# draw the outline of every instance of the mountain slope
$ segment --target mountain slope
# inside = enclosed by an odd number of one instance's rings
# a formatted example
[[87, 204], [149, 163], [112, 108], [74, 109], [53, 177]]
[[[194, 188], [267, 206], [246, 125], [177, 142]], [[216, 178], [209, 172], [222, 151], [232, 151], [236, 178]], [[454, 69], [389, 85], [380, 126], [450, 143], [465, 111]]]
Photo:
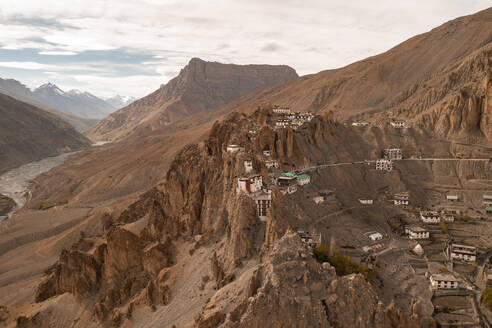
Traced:
[[[492, 7], [473, 15], [458, 18], [428, 32], [414, 37], [398, 45], [386, 52], [335, 70], [329, 70], [303, 77], [290, 83], [285, 87], [280, 89], [262, 90], [261, 95], [253, 94], [244, 98], [241, 104], [241, 108], [254, 108], [262, 102], [267, 101], [277, 104], [290, 106], [293, 110], [307, 110], [318, 112], [333, 110], [338, 118], [344, 120], [351, 118], [369, 120], [376, 124], [385, 123], [390, 116], [402, 117], [427, 130], [437, 124], [439, 136], [456, 138], [471, 142], [486, 138], [490, 141], [490, 127], [491, 103], [484, 100], [490, 93], [487, 88], [491, 64], [492, 20]], [[461, 129], [461, 121], [448, 122], [447, 117], [469, 116], [475, 116], [470, 124], [465, 123]], [[464, 107], [467, 102], [476, 103], [475, 107]], [[458, 109], [449, 106], [450, 102], [458, 104]], [[468, 108], [463, 112], [460, 108]]]
[[179, 75], [151, 94], [112, 114], [89, 130], [86, 135], [93, 140], [116, 139], [126, 136], [135, 129], [139, 130], [154, 129], [160, 126], [169, 124], [185, 117], [198, 113], [209, 111], [247, 94], [262, 88], [297, 78], [297, 75], [293, 69], [287, 66], [255, 65], [242, 65], [224, 64], [213, 62], [206, 62], [197, 58], [193, 58], [186, 67], [182, 69]]
[[60, 109], [66, 113], [79, 116], [86, 118], [100, 119], [106, 116], [116, 109], [108, 103], [101, 99], [89, 93], [76, 90], [65, 92], [52, 83], [46, 83], [33, 91], [34, 95], [41, 99], [48, 106]]
[[98, 122], [96, 119], [83, 118], [76, 115], [68, 114], [59, 109], [54, 108], [46, 104], [46, 102], [35, 94], [28, 88], [17, 80], [11, 79], [0, 79], [0, 93], [10, 96], [20, 101], [28, 103], [32, 105], [50, 112], [58, 116], [73, 126], [79, 132], [87, 130], [91, 126]]
[[30, 105], [16, 100], [6, 95], [0, 94], [0, 173], [11, 168], [33, 161], [65, 152], [78, 150], [90, 144], [88, 140], [72, 128], [69, 124], [52, 114]]

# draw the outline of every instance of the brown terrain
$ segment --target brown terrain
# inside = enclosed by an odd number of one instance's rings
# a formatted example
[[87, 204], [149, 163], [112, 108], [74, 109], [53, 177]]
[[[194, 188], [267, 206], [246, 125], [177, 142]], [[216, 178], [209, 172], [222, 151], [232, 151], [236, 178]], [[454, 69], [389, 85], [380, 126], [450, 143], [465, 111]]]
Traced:
[[[460, 191], [467, 200], [466, 206], [477, 207], [477, 198], [492, 187], [492, 167], [488, 161], [400, 161], [392, 172], [384, 174], [361, 162], [379, 158], [383, 148], [402, 147], [406, 158], [431, 157], [436, 159], [491, 158], [491, 76], [492, 8], [470, 16], [459, 18], [407, 41], [383, 54], [344, 67], [279, 83], [248, 94], [253, 88], [229, 98], [219, 92], [202, 92], [215, 84], [202, 80], [175, 99], [168, 93], [178, 89], [183, 75], [194, 81], [208, 64], [196, 59], [174, 80], [151, 95], [117, 112], [89, 131], [89, 138], [115, 141], [85, 151], [59, 167], [37, 178], [27, 207], [0, 224], [0, 306], [0, 318], [7, 326], [94, 327], [102, 325], [129, 327], [263, 327], [267, 321], [274, 327], [435, 327], [431, 299], [425, 278], [411, 273], [408, 250], [397, 253], [398, 247], [389, 248], [376, 265], [380, 277], [371, 284], [360, 275], [338, 275], [330, 264], [316, 261], [296, 234], [297, 230], [322, 232], [324, 244], [333, 236], [338, 250], [362, 258], [356, 250], [367, 244], [364, 232], [381, 231], [395, 244], [399, 241], [390, 219], [407, 213], [385, 204], [386, 193], [410, 191], [415, 208], [429, 208], [446, 193]], [[253, 159], [255, 171], [267, 177], [261, 153], [268, 148], [283, 172], [321, 164], [351, 164], [309, 171], [313, 182], [290, 196], [273, 189], [273, 205], [264, 223], [257, 217], [253, 200], [236, 191], [237, 177], [244, 174], [244, 159]], [[271, 104], [290, 106], [292, 110], [309, 111], [320, 114], [297, 130], [271, 128]], [[476, 219], [477, 246], [484, 250], [491, 245], [488, 221]], [[323, 190], [334, 194], [334, 203], [317, 207], [311, 198]], [[387, 125], [392, 118], [403, 118], [411, 127], [400, 132]], [[357, 197], [374, 196], [379, 203], [370, 209], [358, 206]], [[239, 73], [225, 71], [216, 82], [229, 84]], [[43, 211], [35, 210], [36, 203], [68, 203]], [[236, 142], [245, 148], [237, 154], [226, 152], [226, 145]], [[358, 128], [343, 123], [360, 120], [373, 123], [369, 128]], [[195, 93], [203, 107], [189, 105], [183, 99], [193, 99]], [[252, 128], [257, 128], [256, 139], [247, 134]]]
[[0, 131], [0, 173], [15, 167], [50, 156], [58, 155], [64, 152], [68, 152], [82, 149], [90, 145], [90, 141], [79, 133], [70, 125], [56, 116], [33, 106], [19, 101], [5, 95], [0, 94]]

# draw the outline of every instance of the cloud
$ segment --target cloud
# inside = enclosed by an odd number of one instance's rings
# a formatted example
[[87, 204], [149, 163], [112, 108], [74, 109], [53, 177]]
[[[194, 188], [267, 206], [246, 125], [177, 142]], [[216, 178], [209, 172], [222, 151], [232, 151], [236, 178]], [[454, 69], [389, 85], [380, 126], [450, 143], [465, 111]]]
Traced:
[[[286, 64], [295, 68], [299, 74], [315, 73], [321, 70], [340, 67], [386, 50], [416, 34], [422, 33], [453, 18], [490, 7], [490, 0], [429, 0], [404, 1], [381, 0], [376, 3], [360, 0], [340, 2], [335, 0], [250, 0], [207, 1], [197, 0], [91, 0], [89, 5], [84, 1], [63, 2], [58, 0], [25, 0], [11, 2], [0, 10], [0, 61], [0, 74], [25, 79], [29, 76], [30, 83], [37, 83], [39, 70], [76, 76], [58, 77], [60, 83], [77, 87], [91, 87], [95, 94], [112, 90], [116, 93], [142, 96], [153, 89], [166, 82], [194, 57], [215, 61], [242, 64]], [[51, 75], [43, 74], [43, 79]], [[112, 87], [110, 80], [116, 81]]]
[[270, 42], [266, 44], [260, 49], [260, 50], [264, 52], [277, 52], [282, 50], [284, 48], [278, 44], [274, 42]]
[[66, 51], [42, 51], [38, 53], [41, 55], [46, 55], [63, 56], [67, 56], [76, 55], [77, 53], [78, 52]]

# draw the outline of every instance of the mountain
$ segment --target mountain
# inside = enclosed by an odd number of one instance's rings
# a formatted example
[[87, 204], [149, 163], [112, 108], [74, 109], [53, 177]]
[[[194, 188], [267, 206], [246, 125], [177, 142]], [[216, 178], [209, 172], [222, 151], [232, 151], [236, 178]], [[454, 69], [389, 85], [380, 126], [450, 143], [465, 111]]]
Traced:
[[6, 95], [0, 94], [0, 173], [23, 164], [65, 152], [79, 150], [91, 144], [87, 139], [77, 132], [66, 122], [54, 115], [26, 103], [21, 102]]
[[[117, 132], [112, 136], [109, 118], [103, 121], [107, 131], [94, 136], [120, 141], [87, 150], [35, 180], [27, 207], [0, 231], [0, 294], [0, 312], [10, 326], [92, 326], [263, 327], [267, 321], [271, 327], [438, 327], [431, 316], [446, 324], [462, 319], [479, 322], [475, 305], [461, 297], [459, 309], [438, 310], [448, 300], [432, 293], [426, 273], [441, 273], [444, 266], [470, 281], [477, 279], [472, 265], [447, 265], [443, 255], [449, 239], [475, 245], [483, 256], [490, 248], [491, 224], [474, 210], [482, 207], [483, 194], [490, 192], [492, 147], [477, 142], [491, 143], [487, 133], [491, 108], [490, 59], [492, 9], [458, 19], [402, 43], [387, 52], [335, 70], [326, 71], [260, 89], [212, 109], [160, 106], [155, 93], [119, 111], [113, 122]], [[311, 182], [290, 195], [272, 186], [272, 205], [263, 221], [256, 214], [256, 202], [237, 190], [237, 178], [245, 174], [244, 160], [252, 160], [254, 172], [268, 181], [270, 175], [310, 168]], [[432, 237], [421, 244], [426, 256], [413, 255], [414, 241], [400, 236], [405, 226], [419, 222], [415, 215], [420, 209], [451, 206], [444, 195], [457, 193], [464, 201], [456, 206], [460, 219], [444, 228], [432, 228]], [[317, 116], [297, 130], [274, 128], [273, 104], [290, 106], [292, 110], [316, 112]], [[393, 172], [381, 172], [363, 162], [380, 158], [383, 148], [400, 147], [408, 160], [395, 161]], [[317, 230], [328, 248], [316, 248], [315, 257], [296, 232]], [[390, 205], [389, 196], [409, 190], [412, 210]], [[267, 148], [281, 168], [268, 173], [263, 152]], [[409, 129], [396, 130], [386, 123], [393, 118], [403, 118], [411, 124]], [[69, 204], [45, 211], [35, 210], [38, 203], [58, 204], [65, 201]], [[371, 122], [371, 127], [357, 128], [345, 123], [355, 119]], [[374, 230], [386, 235], [384, 240], [373, 242], [366, 235]], [[371, 284], [366, 265], [377, 268], [378, 275]], [[233, 142], [245, 147], [233, 155], [226, 149]], [[375, 204], [362, 207], [357, 198], [370, 197]], [[314, 197], [322, 197], [323, 204], [314, 203]], [[474, 218], [461, 217], [463, 212], [472, 213]], [[444, 160], [417, 160], [421, 156]], [[319, 262], [329, 256], [331, 264]], [[470, 304], [463, 313], [462, 303]], [[458, 156], [475, 161], [457, 160]]]
[[113, 96], [115, 97], [105, 99], [105, 101], [115, 108], [118, 109], [122, 108], [129, 105], [135, 101], [137, 100], [137, 98], [129, 96], [125, 97], [119, 95]]
[[470, 142], [491, 141], [492, 134], [491, 101], [485, 101], [491, 95], [490, 80], [492, 41], [492, 7], [472, 15], [458, 18], [428, 32], [414, 37], [398, 45], [386, 52], [338, 69], [328, 70], [292, 81], [285, 87], [280, 89], [264, 90], [261, 96], [253, 95], [242, 100], [242, 107], [252, 108], [265, 101], [281, 105], [289, 106], [294, 110], [307, 110], [315, 112], [333, 111], [339, 120], [369, 120], [376, 124], [386, 124], [391, 117], [405, 119], [411, 124], [424, 129], [436, 129], [440, 136]]
[[113, 106], [101, 99], [87, 92], [83, 92], [78, 90], [72, 90], [65, 92], [55, 85], [51, 83], [46, 83], [35, 89], [32, 93], [39, 98], [48, 106], [56, 108], [61, 110], [68, 114], [75, 115], [85, 118], [99, 119], [103, 118], [115, 110]]
[[178, 120], [194, 114], [207, 112], [259, 89], [291, 80], [298, 77], [295, 71], [287, 66], [255, 65], [245, 65], [223, 64], [215, 62], [207, 62], [194, 57], [181, 71], [178, 76], [174, 78], [153, 93], [136, 101], [130, 105], [115, 112], [88, 131], [86, 135], [95, 140], [116, 139], [127, 136], [135, 130], [139, 131], [156, 128], [163, 125], [167, 125]]
[[0, 79], [0, 93], [4, 94], [35, 106], [50, 112], [58, 116], [73, 126], [77, 131], [81, 132], [87, 130], [91, 126], [95, 124], [98, 120], [94, 119], [83, 118], [76, 115], [67, 114], [61, 110], [48, 105], [43, 98], [39, 97], [28, 88], [17, 80], [11, 79]]

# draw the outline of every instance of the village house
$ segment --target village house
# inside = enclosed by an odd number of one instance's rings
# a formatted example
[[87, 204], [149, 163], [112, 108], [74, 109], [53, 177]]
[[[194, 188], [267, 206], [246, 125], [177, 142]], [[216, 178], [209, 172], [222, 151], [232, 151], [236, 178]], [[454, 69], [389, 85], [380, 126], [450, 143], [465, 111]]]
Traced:
[[461, 260], [467, 262], [475, 262], [476, 260], [477, 252], [477, 248], [473, 246], [464, 245], [464, 244], [451, 243], [448, 247], [447, 250], [447, 255], [449, 260]]
[[305, 185], [310, 183], [310, 176], [306, 174], [301, 174], [297, 176], [297, 182], [299, 186]]
[[262, 152], [264, 156], [269, 157], [271, 156], [271, 154], [270, 150], [263, 150], [263, 152]]
[[317, 204], [319, 205], [320, 204], [324, 202], [325, 198], [324, 196], [315, 196], [314, 198], [313, 196], [313, 201]]
[[483, 197], [483, 205], [486, 206], [492, 206], [492, 195], [490, 195], [484, 194]]
[[254, 193], [262, 189], [263, 184], [262, 183], [262, 179], [261, 175], [254, 175], [256, 176], [238, 178], [238, 184], [237, 188], [238, 192], [241, 191], [248, 193]]
[[448, 202], [458, 202], [459, 200], [459, 199], [458, 195], [447, 195], [446, 198]]
[[405, 128], [406, 126], [406, 125], [405, 121], [400, 120], [396, 120], [391, 122], [390, 123], [390, 124], [392, 127], [400, 129], [401, 128]]
[[378, 232], [375, 232], [368, 235], [368, 236], [372, 241], [376, 241], [384, 239], [383, 238], [382, 234]]
[[277, 105], [275, 105], [272, 110], [274, 114], [289, 114], [291, 111], [289, 107], [281, 107]]
[[250, 173], [253, 169], [253, 162], [250, 160], [245, 160], [244, 163], [245, 171], [246, 173]]
[[350, 125], [357, 127], [365, 127], [369, 125], [369, 123], [367, 122], [354, 122]]
[[492, 270], [490, 267], [483, 269], [483, 278], [485, 282], [485, 286], [488, 288], [491, 288], [492, 286]]
[[313, 233], [301, 231], [297, 231], [297, 232], [303, 243], [307, 245], [309, 249], [311, 249], [315, 247], [319, 244], [321, 243], [321, 233]]
[[429, 237], [429, 231], [426, 229], [420, 226], [412, 225], [413, 226], [409, 226], [405, 227], [405, 233], [409, 238], [410, 239], [428, 239]]
[[453, 217], [455, 216], [449, 213], [444, 213], [442, 216], [443, 221], [446, 223], [450, 223], [454, 222], [455, 217]]
[[227, 152], [234, 153], [235, 153], [240, 150], [240, 146], [236, 144], [229, 144], [226, 149], [227, 149]]
[[440, 222], [440, 214], [436, 211], [421, 211], [420, 214], [421, 219], [423, 223], [428, 224], [439, 224]]
[[380, 159], [376, 161], [376, 170], [388, 171], [392, 171], [393, 167], [392, 161], [387, 159]]
[[255, 201], [257, 209], [257, 213], [260, 218], [260, 219], [265, 220], [266, 218], [268, 209], [271, 207], [272, 202], [272, 198], [271, 193], [261, 193], [255, 197]]
[[286, 187], [297, 184], [297, 176], [292, 173], [282, 173], [277, 179], [277, 185], [280, 187]]
[[383, 158], [393, 160], [398, 160], [402, 159], [402, 150], [398, 148], [390, 148], [386, 149], [383, 149]]
[[488, 214], [492, 214], [492, 206], [487, 206], [489, 207], [485, 207], [485, 213]]
[[291, 126], [291, 121], [287, 119], [278, 119], [275, 123], [275, 128], [283, 128]]
[[362, 198], [358, 198], [359, 203], [366, 205], [372, 205], [373, 203], [373, 199], [364, 197], [360, 197]]
[[269, 169], [274, 168], [278, 168], [279, 166], [278, 161], [274, 160], [266, 160], [265, 163], [266, 168]]
[[398, 205], [396, 206], [403, 205], [409, 205], [409, 193], [407, 192], [403, 192], [405, 193], [399, 193], [394, 195], [393, 199], [394, 205]]
[[430, 286], [432, 290], [458, 289], [460, 280], [454, 277], [453, 275], [449, 274], [432, 274], [430, 277], [430, 282], [431, 286]]
[[281, 192], [283, 195], [288, 194], [292, 194], [296, 192], [297, 190], [297, 185], [290, 185], [281, 189]]

